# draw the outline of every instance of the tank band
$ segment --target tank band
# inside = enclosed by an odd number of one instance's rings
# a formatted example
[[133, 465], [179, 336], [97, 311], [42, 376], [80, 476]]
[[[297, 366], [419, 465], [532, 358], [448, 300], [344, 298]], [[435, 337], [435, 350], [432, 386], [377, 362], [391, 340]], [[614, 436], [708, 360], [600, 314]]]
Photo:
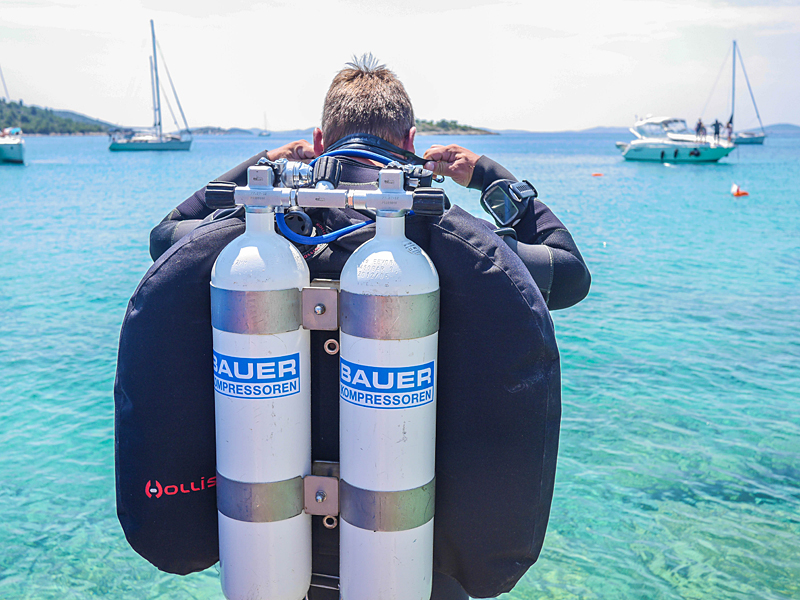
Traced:
[[265, 483], [247, 483], [228, 479], [217, 472], [217, 509], [224, 515], [235, 520], [247, 522], [267, 522], [280, 521], [299, 515], [303, 510], [304, 503], [303, 492], [303, 478], [299, 476], [288, 480]]
[[435, 478], [426, 484], [410, 490], [394, 491], [370, 491], [353, 486], [341, 479], [339, 485], [340, 516], [344, 521], [361, 529], [376, 531], [402, 531], [412, 529], [428, 523], [434, 517], [435, 495]]
[[430, 293], [406, 296], [376, 296], [356, 294], [345, 291], [340, 292], [340, 322], [341, 332], [361, 338], [384, 340], [415, 339], [428, 336], [439, 330], [439, 316], [440, 294], [438, 289]]
[[302, 323], [302, 312], [301, 291], [297, 289], [266, 291], [241, 291], [222, 289], [211, 285], [211, 305], [212, 327], [222, 331], [244, 334], [273, 334], [296, 331]]

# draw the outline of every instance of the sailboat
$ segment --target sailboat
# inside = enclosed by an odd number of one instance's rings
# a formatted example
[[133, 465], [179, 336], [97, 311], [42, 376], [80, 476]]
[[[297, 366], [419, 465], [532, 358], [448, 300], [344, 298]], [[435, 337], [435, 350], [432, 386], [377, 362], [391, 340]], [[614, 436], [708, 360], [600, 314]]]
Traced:
[[[164, 134], [162, 128], [161, 101], [157, 54], [157, 46], [153, 20], [150, 21], [151, 28], [153, 51], [150, 61], [151, 84], [154, 118], [154, 125], [151, 131], [117, 130], [110, 133], [111, 140], [109, 151], [161, 151], [190, 150], [192, 139], [186, 119], [168, 70], [167, 75], [185, 127], [179, 134]], [[167, 97], [165, 97], [168, 107], [172, 111]]]
[[756, 104], [755, 100], [744, 65], [742, 57], [735, 39], [733, 42], [733, 60], [732, 83], [731, 108], [731, 116], [729, 122], [733, 128], [735, 108], [735, 90], [736, 68], [736, 58], [738, 53], [739, 58], [756, 115], [761, 129], [760, 133], [753, 131], [744, 131], [733, 134], [732, 140], [736, 145], [745, 144], [763, 144], [766, 135]]
[[[0, 124], [0, 162], [24, 163], [24, 155], [25, 145], [22, 136], [22, 130], [18, 127], [8, 127], [2, 128]], [[0, 76], [5, 92], [6, 101], [10, 103], [11, 101], [2, 71], [0, 68]]]
[[267, 128], [267, 122], [266, 113], [264, 113], [264, 126], [263, 130], [260, 131], [258, 135], [263, 137], [270, 136], [271, 134], [269, 130]]

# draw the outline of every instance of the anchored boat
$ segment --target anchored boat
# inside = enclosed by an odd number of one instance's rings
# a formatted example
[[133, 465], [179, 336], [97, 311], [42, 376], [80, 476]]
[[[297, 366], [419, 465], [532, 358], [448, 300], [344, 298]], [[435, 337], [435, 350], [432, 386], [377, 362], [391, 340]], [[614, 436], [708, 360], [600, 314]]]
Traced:
[[716, 139], [712, 136], [698, 136], [688, 128], [685, 120], [676, 118], [662, 117], [649, 117], [636, 122], [630, 130], [636, 137], [632, 142], [616, 142], [626, 160], [650, 161], [676, 163], [715, 162], [726, 156], [735, 149], [734, 143], [721, 139]]
[[[158, 73], [157, 44], [154, 29], [154, 22], [150, 20], [151, 28], [153, 51], [150, 61], [151, 84], [153, 101], [154, 123], [152, 130], [148, 131], [138, 131], [131, 129], [120, 129], [110, 132], [111, 143], [109, 147], [110, 151], [156, 151], [189, 150], [192, 142], [191, 134], [168, 69], [167, 73], [168, 79], [185, 127], [179, 134], [163, 134], [162, 127], [161, 98], [159, 77]], [[174, 114], [165, 95], [168, 107], [174, 119]]]
[[0, 131], [0, 162], [24, 163], [24, 141], [22, 137], [22, 132], [20, 128], [17, 127], [13, 128], [6, 128]]

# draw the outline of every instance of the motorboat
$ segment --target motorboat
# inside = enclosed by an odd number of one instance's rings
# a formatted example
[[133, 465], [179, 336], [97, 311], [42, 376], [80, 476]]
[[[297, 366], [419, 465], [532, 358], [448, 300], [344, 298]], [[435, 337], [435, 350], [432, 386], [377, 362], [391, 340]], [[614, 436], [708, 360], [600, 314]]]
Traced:
[[649, 117], [637, 121], [630, 130], [636, 138], [630, 142], [616, 142], [617, 146], [626, 160], [648, 161], [675, 163], [715, 162], [726, 156], [735, 149], [735, 144], [720, 137], [708, 136], [699, 136], [689, 129], [684, 119], [665, 117]]
[[18, 127], [9, 127], [0, 130], [0, 162], [20, 163], [24, 163], [24, 151], [25, 147], [22, 135], [22, 130]]
[[[150, 20], [151, 28], [153, 53], [150, 59], [150, 68], [153, 104], [154, 122], [153, 129], [146, 131], [141, 131], [130, 129], [116, 129], [109, 132], [110, 140], [109, 151], [164, 151], [189, 150], [192, 142], [191, 134], [168, 69], [166, 70], [172, 91], [185, 126], [178, 134], [164, 134], [162, 128], [161, 97], [158, 69], [157, 46], [153, 20]], [[164, 96], [171, 114], [172, 109], [166, 96]]]

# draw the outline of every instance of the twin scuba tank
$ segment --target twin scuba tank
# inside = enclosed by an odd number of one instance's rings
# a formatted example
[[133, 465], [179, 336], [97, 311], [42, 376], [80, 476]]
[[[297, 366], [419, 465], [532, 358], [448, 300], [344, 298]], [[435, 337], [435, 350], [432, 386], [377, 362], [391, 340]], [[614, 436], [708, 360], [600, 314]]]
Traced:
[[[412, 209], [441, 215], [444, 197], [442, 191], [414, 187], [421, 170], [395, 164], [381, 170], [377, 191], [337, 190], [339, 166], [335, 159], [324, 157], [314, 167], [282, 161], [249, 167], [247, 187], [218, 183], [209, 186], [205, 197], [209, 206], [245, 205], [247, 229], [220, 252], [211, 275], [220, 567], [222, 588], [227, 599], [301, 600], [311, 583], [311, 514], [326, 515], [327, 524], [340, 527], [340, 595], [346, 600], [429, 599], [432, 584], [439, 278], [432, 262], [419, 246], [405, 237], [405, 215]], [[353, 252], [342, 270], [339, 292], [312, 287], [306, 262], [293, 244], [275, 231], [276, 220], [285, 227], [284, 211], [296, 207], [364, 208], [376, 212], [376, 235]], [[338, 480], [311, 475], [310, 328], [333, 329], [340, 327], [339, 348], [331, 341], [325, 351], [340, 353], [340, 472]]]

